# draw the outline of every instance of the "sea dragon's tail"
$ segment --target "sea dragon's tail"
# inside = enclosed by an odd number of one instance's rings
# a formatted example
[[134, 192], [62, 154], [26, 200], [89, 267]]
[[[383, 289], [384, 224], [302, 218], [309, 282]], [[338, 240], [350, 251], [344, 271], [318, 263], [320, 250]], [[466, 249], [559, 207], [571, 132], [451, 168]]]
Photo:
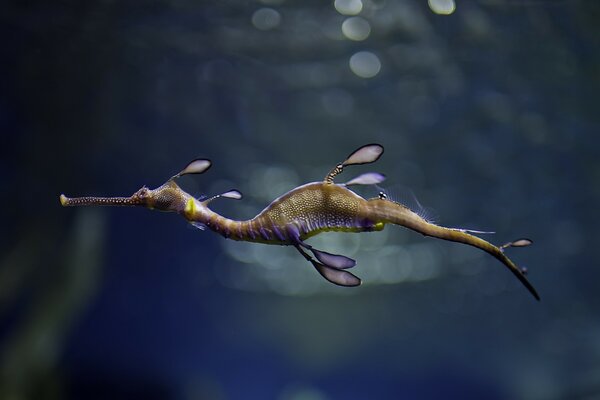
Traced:
[[501, 246], [496, 246], [478, 237], [468, 233], [468, 230], [442, 227], [428, 222], [406, 207], [398, 203], [385, 199], [372, 199], [367, 202], [368, 208], [367, 213], [371, 219], [377, 222], [390, 223], [408, 228], [424, 235], [455, 242], [463, 243], [481, 249], [494, 257], [504, 264], [519, 280], [537, 300], [540, 300], [538, 293], [527, 279], [523, 270], [516, 266], [514, 262], [505, 255], [504, 249], [508, 247], [521, 247], [526, 246], [532, 243], [530, 239], [521, 239], [510, 242]]

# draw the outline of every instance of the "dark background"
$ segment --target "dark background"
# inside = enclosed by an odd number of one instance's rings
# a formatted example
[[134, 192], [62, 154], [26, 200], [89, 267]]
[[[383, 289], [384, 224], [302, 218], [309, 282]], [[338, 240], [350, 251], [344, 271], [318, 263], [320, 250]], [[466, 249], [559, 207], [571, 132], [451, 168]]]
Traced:
[[[2, 174], [0, 264], [0, 399], [270, 399], [293, 400], [433, 398], [548, 399], [600, 398], [600, 313], [598, 238], [600, 184], [598, 94], [600, 90], [600, 2], [589, 0], [458, 0], [452, 15], [438, 15], [441, 0], [365, 0], [359, 16], [370, 25], [370, 35], [360, 42], [345, 37], [340, 28], [347, 18], [330, 1], [19, 1], [1, 6], [0, 170]], [[497, 231], [489, 240], [498, 244], [524, 236], [533, 238], [534, 246], [509, 252], [518, 264], [525, 266], [543, 301], [537, 302], [497, 261], [475, 249], [430, 239], [393, 226], [374, 234], [324, 234], [311, 240], [320, 248], [356, 257], [363, 286], [352, 290], [328, 285], [292, 249], [234, 242], [191, 228], [177, 216], [138, 209], [61, 208], [58, 195], [129, 195], [144, 184], [155, 188], [195, 157], [210, 157], [215, 165], [204, 175], [179, 181], [190, 193], [210, 195], [235, 187], [246, 195], [242, 201], [220, 200], [214, 208], [232, 218], [250, 218], [279, 195], [297, 185], [322, 178], [329, 169], [361, 144], [381, 142], [387, 150], [377, 165], [345, 171], [344, 178], [372, 169], [386, 173], [389, 186], [411, 188], [422, 204], [435, 209], [443, 225]], [[364, 79], [353, 72], [348, 61], [361, 50], [377, 56], [382, 67], [374, 77]]]

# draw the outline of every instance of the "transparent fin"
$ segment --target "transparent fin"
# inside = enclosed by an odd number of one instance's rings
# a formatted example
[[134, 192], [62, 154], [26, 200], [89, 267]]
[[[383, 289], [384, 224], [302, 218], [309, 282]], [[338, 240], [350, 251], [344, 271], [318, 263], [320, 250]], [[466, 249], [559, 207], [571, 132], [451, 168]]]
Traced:
[[525, 247], [530, 245], [534, 242], [533, 241], [527, 238], [521, 238], [514, 241], [506, 243], [498, 247], [502, 250], [503, 250], [510, 247]]
[[221, 194], [218, 196], [221, 197], [232, 199], [234, 199], [238, 200], [243, 198], [242, 193], [237, 190], [233, 189], [229, 191]]
[[212, 196], [203, 200], [202, 202], [206, 205], [216, 199], [221, 197], [226, 198], [238, 200], [242, 198], [242, 193], [235, 189], [233, 189], [218, 195]]
[[527, 238], [522, 238], [517, 240], [516, 240], [511, 243], [511, 247], [525, 247], [530, 245], [533, 244], [533, 241]]
[[170, 179], [175, 179], [184, 175], [191, 174], [200, 174], [204, 172], [210, 168], [212, 164], [210, 160], [206, 159], [195, 159], [188, 164], [184, 169]]
[[333, 183], [334, 178], [342, 172], [345, 166], [352, 165], [357, 165], [371, 163], [377, 160], [382, 155], [384, 150], [382, 146], [378, 144], [369, 144], [359, 148], [349, 155], [345, 161], [335, 166], [328, 174], [323, 181], [329, 183]]
[[191, 221], [190, 224], [196, 228], [201, 230], [205, 230], [207, 227], [204, 223], [193, 221]]
[[495, 232], [493, 231], [485, 231], [469, 229], [461, 228], [447, 228], [453, 230], [467, 233], [480, 234], [495, 234]]
[[337, 269], [346, 269], [354, 267], [356, 265], [356, 261], [346, 256], [333, 254], [311, 248], [310, 250], [321, 263], [329, 267]]
[[365, 164], [375, 162], [383, 154], [384, 150], [383, 146], [376, 144], [369, 144], [364, 146], [363, 146], [353, 152], [342, 164], [344, 166]]
[[339, 269], [329, 267], [312, 260], [311, 262], [320, 274], [328, 281], [337, 285], [347, 287], [352, 287], [359, 286], [361, 282], [360, 278], [347, 271]]
[[375, 185], [380, 183], [385, 180], [385, 175], [380, 173], [372, 172], [368, 172], [370, 173], [365, 173], [358, 176], [345, 183], [346, 186], [357, 185]]
[[336, 269], [323, 264], [315, 260], [303, 250], [301, 246], [305, 247], [309, 248], [311, 247], [301, 242], [299, 242], [294, 246], [306, 260], [310, 262], [321, 275], [328, 281], [337, 285], [347, 287], [353, 287], [361, 284], [361, 280], [351, 273], [343, 269]]
[[332, 268], [341, 269], [346, 269], [354, 267], [356, 265], [356, 261], [348, 257], [342, 255], [338, 255], [318, 250], [311, 246], [299, 240], [298, 245], [303, 247], [307, 249], [312, 252], [317, 259], [322, 263]]

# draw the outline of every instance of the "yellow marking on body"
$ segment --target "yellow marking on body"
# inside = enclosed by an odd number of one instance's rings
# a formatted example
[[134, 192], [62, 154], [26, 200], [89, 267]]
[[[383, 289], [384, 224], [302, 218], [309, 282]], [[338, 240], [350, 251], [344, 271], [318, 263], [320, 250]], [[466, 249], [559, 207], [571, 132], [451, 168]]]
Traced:
[[185, 207], [184, 210], [186, 217], [190, 217], [194, 215], [192, 214], [195, 214], [195, 202], [193, 198], [190, 198], [187, 202]]
[[375, 231], [380, 231], [384, 229], [386, 223], [378, 222], [368, 229], [363, 227], [326, 227], [317, 229], [311, 231], [306, 234], [301, 234], [302, 238], [306, 239], [314, 236], [321, 233], [326, 232], [336, 232], [353, 233], [357, 233]]
[[60, 201], [62, 206], [66, 206], [68, 202], [68, 201], [67, 197], [63, 194], [61, 194], [60, 197]]

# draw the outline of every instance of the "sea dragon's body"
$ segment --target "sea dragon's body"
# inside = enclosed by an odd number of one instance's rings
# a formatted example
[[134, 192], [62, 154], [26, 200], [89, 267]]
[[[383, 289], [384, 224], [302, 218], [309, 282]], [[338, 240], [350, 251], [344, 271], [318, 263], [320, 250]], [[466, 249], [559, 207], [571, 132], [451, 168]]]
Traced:
[[[344, 184], [334, 183], [334, 179], [346, 166], [375, 162], [383, 152], [383, 147], [375, 144], [361, 147], [331, 171], [323, 181], [310, 183], [300, 186], [277, 198], [255, 217], [245, 221], [231, 220], [209, 209], [208, 204], [218, 197], [240, 199], [242, 194], [234, 190], [200, 201], [184, 191], [175, 183], [175, 179], [185, 174], [202, 173], [211, 166], [210, 161], [202, 159], [191, 162], [185, 169], [158, 188], [153, 190], [143, 187], [130, 197], [92, 197], [70, 198], [61, 195], [61, 203], [65, 206], [92, 205], [140, 205], [159, 210], [177, 212], [194, 225], [202, 229], [207, 228], [229, 239], [260, 243], [293, 246], [330, 282], [343, 286], [356, 286], [362, 282], [347, 270], [356, 264], [354, 260], [342, 255], [337, 255], [318, 250], [304, 242], [308, 238], [325, 231], [362, 232], [382, 230], [387, 223], [403, 226], [424, 235], [466, 244], [479, 248], [502, 262], [525, 286], [537, 300], [538, 295], [521, 270], [505, 255], [504, 249], [508, 247], [522, 247], [532, 243], [527, 239], [520, 239], [498, 247], [470, 233], [475, 231], [443, 227], [429, 222], [404, 205], [390, 200], [382, 193], [376, 198], [366, 199], [353, 192], [347, 186], [373, 184], [383, 181], [383, 175], [375, 173], [366, 173]], [[313, 253], [314, 259], [306, 250]]]
[[313, 182], [296, 188], [276, 199], [254, 218], [244, 221], [231, 220], [223, 217], [209, 209], [203, 208], [195, 201], [189, 205], [188, 218], [196, 223], [202, 224], [229, 239], [269, 244], [288, 245], [293, 245], [319, 233], [327, 231], [360, 232], [378, 230], [383, 229], [383, 224], [379, 224], [373, 219], [368, 217], [368, 201], [364, 199], [342, 185], [319, 182]]

